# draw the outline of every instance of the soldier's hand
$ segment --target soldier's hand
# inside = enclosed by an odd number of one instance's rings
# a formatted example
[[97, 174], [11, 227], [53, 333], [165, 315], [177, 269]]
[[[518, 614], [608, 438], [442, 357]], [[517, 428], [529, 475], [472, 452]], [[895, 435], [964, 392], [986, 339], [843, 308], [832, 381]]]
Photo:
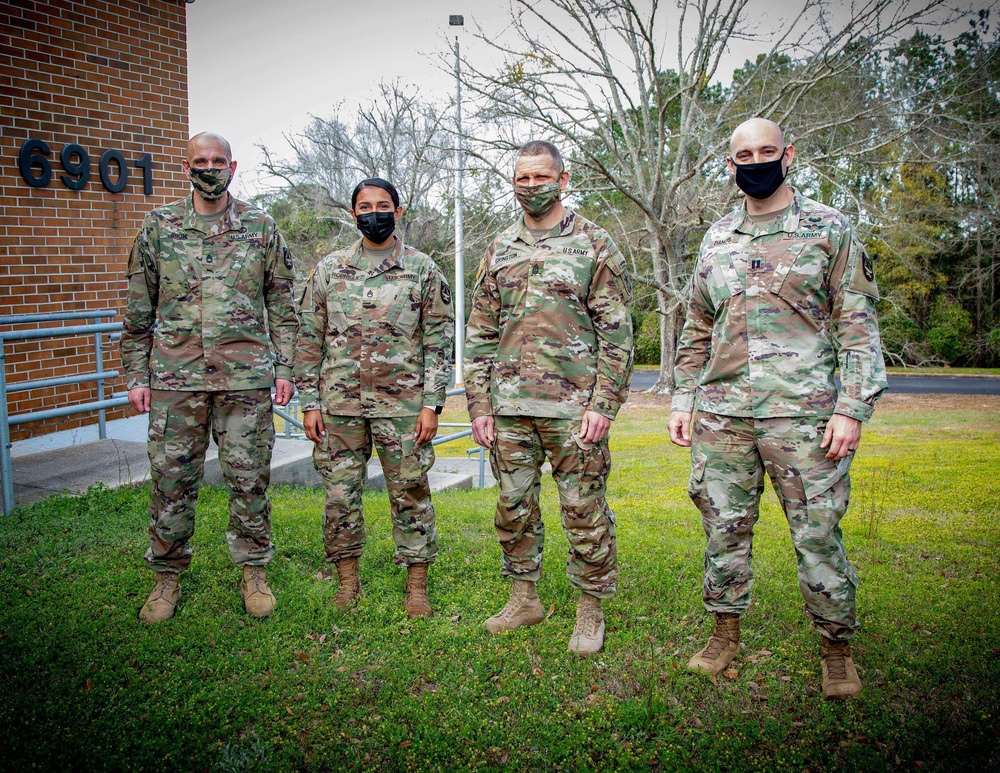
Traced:
[[437, 432], [438, 424], [438, 416], [433, 408], [424, 407], [418, 416], [414, 436], [415, 444], [422, 445], [433, 439]]
[[140, 413], [144, 413], [149, 411], [151, 406], [151, 389], [148, 387], [134, 387], [128, 391], [128, 399], [131, 405]]
[[683, 447], [691, 447], [691, 442], [690, 426], [693, 413], [684, 411], [672, 411], [668, 420], [668, 427], [670, 439], [674, 444]]
[[611, 420], [602, 414], [593, 411], [587, 410], [584, 414], [578, 436], [581, 441], [590, 444], [596, 443], [604, 439], [610, 428]]
[[859, 420], [840, 414], [835, 414], [829, 419], [820, 448], [830, 447], [825, 457], [829, 460], [839, 460], [856, 451], [860, 441], [861, 424]]
[[303, 421], [305, 433], [308, 439], [315, 443], [321, 443], [326, 433], [320, 410], [310, 410], [303, 413]]
[[273, 398], [273, 403], [279, 406], [284, 406], [288, 404], [294, 395], [294, 384], [290, 381], [285, 379], [275, 378], [275, 394]]
[[479, 445], [487, 449], [492, 449], [496, 437], [494, 416], [491, 415], [487, 416], [481, 416], [473, 419], [472, 424], [473, 439]]

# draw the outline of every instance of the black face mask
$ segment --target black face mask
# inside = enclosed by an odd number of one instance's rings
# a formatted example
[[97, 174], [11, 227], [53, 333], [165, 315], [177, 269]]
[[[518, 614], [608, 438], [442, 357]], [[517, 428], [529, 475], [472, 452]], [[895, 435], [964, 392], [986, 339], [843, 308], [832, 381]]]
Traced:
[[356, 215], [356, 225], [361, 234], [375, 244], [382, 244], [391, 236], [395, 229], [395, 216], [393, 212], [370, 212]]
[[750, 198], [761, 200], [767, 199], [777, 191], [785, 180], [786, 174], [782, 170], [781, 165], [784, 154], [784, 149], [781, 155], [777, 160], [762, 163], [742, 164], [734, 164], [736, 171], [735, 178], [737, 186]]

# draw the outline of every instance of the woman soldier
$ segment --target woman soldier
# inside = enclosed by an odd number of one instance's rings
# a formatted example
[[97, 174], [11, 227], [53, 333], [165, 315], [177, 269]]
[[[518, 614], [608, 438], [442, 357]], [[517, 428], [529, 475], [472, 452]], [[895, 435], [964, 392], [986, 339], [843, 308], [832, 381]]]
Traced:
[[369, 178], [359, 183], [353, 191], [350, 210], [362, 238], [348, 249], [328, 254], [308, 277], [301, 299], [295, 370], [307, 437], [314, 442], [313, 461], [323, 478], [326, 495], [323, 523], [326, 560], [336, 564], [340, 585], [334, 601], [339, 609], [345, 609], [362, 594], [358, 563], [366, 542], [361, 495], [373, 444], [380, 458], [390, 501], [396, 564], [407, 567], [405, 610], [410, 617], [431, 615], [426, 584], [428, 566], [437, 556], [437, 536], [427, 474], [435, 459], [431, 441], [436, 433], [449, 379], [454, 317], [450, 287], [432, 259], [402, 242], [393, 232], [403, 211], [396, 188], [383, 178]]

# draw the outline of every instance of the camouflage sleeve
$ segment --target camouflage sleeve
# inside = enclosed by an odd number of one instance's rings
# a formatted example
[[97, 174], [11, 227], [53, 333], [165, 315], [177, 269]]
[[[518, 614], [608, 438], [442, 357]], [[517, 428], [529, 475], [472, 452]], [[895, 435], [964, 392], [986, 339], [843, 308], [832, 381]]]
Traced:
[[495, 240], [488, 248], [481, 262], [471, 300], [471, 307], [467, 328], [464, 362], [464, 371], [468, 411], [471, 419], [493, 414], [490, 392], [492, 371], [500, 339], [499, 321], [500, 307], [500, 297], [495, 278], [488, 270], [496, 245]]
[[150, 386], [150, 359], [159, 288], [159, 280], [156, 259], [156, 220], [152, 215], [145, 219], [137, 233], [130, 252], [126, 273], [128, 285], [126, 306], [119, 349], [128, 388]]
[[454, 343], [454, 322], [455, 318], [451, 288], [437, 266], [433, 266], [422, 288], [422, 304], [421, 315], [424, 375], [424, 389], [423, 406], [434, 408], [445, 405], [447, 387], [451, 376], [451, 359]]
[[674, 367], [674, 388], [671, 411], [693, 412], [698, 383], [711, 353], [714, 311], [704, 280], [704, 271], [700, 251], [691, 277], [689, 302], [686, 317], [678, 343]]
[[624, 258], [610, 237], [604, 234], [602, 242], [597, 245], [597, 266], [588, 292], [587, 305], [598, 339], [597, 366], [597, 379], [588, 409], [604, 415], [613, 420], [628, 396], [633, 367], [633, 335], [630, 308], [632, 290]]
[[837, 349], [841, 386], [834, 412], [866, 422], [871, 418], [876, 400], [888, 386], [876, 312], [876, 303], [879, 298], [872, 261], [849, 225], [844, 231], [841, 245], [831, 271], [830, 280], [834, 345]]
[[265, 259], [264, 303], [267, 310], [267, 317], [272, 349], [275, 361], [275, 377], [291, 381], [294, 361], [295, 344], [298, 324], [293, 303], [293, 294], [294, 272], [291, 254], [279, 232], [275, 228]]
[[294, 380], [299, 393], [301, 411], [317, 410], [321, 407], [319, 391], [320, 375], [323, 361], [324, 339], [327, 322], [326, 286], [325, 273], [320, 265], [309, 274], [302, 287], [298, 305], [300, 317], [295, 348]]

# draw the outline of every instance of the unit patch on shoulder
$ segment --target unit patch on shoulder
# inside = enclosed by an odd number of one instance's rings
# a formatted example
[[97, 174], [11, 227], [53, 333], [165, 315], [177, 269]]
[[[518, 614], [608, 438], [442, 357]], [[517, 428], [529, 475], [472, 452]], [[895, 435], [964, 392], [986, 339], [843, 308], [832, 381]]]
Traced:
[[452, 294], [451, 290], [449, 286], [446, 282], [442, 281], [440, 291], [440, 295], [442, 302], [446, 305], [451, 305], [452, 301]]
[[851, 248], [860, 250], [860, 260], [855, 261], [852, 275], [848, 286], [849, 290], [866, 295], [876, 300], [880, 298], [875, 278], [874, 265], [872, 260], [862, 246], [856, 245]]
[[293, 265], [290, 251], [287, 247], [283, 247], [283, 259], [286, 269], [291, 270], [293, 269]]

